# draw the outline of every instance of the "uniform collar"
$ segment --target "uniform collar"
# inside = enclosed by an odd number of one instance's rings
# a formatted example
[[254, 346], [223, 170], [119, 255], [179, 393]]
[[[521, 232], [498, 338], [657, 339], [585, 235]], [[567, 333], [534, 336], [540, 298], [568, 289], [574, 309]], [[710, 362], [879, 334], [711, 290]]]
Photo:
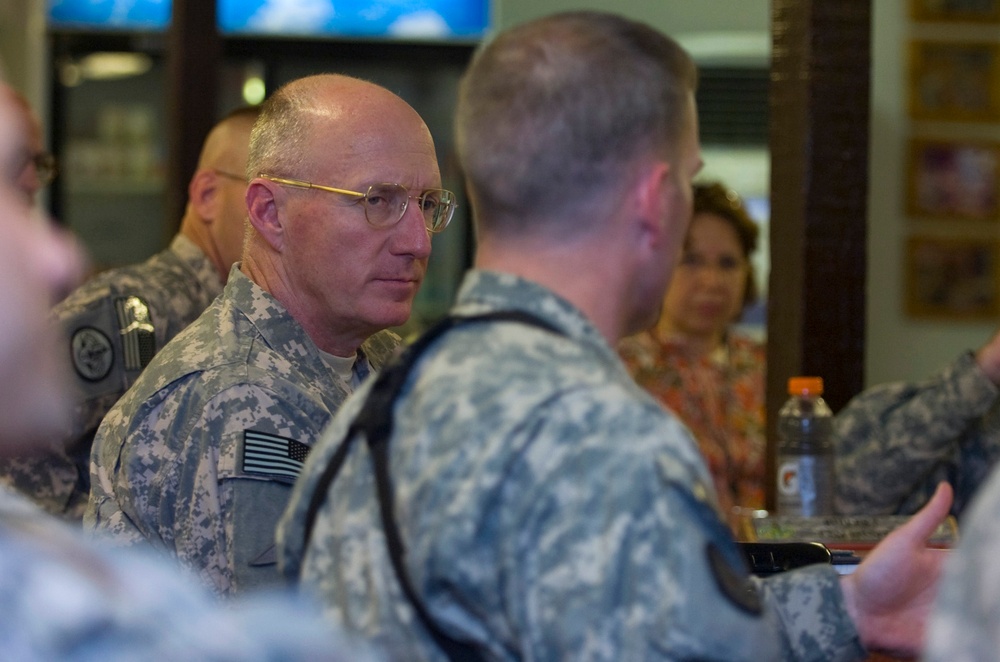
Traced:
[[205, 289], [215, 296], [222, 292], [224, 283], [214, 265], [205, 253], [190, 239], [179, 232], [171, 241], [169, 248], [192, 272]]
[[593, 347], [606, 357], [618, 363], [617, 353], [608, 345], [607, 340], [581, 311], [566, 299], [540, 284], [509, 273], [485, 270], [471, 270], [466, 275], [459, 290], [452, 313], [458, 316], [472, 315], [495, 311], [522, 311], [538, 317], [560, 330], [566, 336]]

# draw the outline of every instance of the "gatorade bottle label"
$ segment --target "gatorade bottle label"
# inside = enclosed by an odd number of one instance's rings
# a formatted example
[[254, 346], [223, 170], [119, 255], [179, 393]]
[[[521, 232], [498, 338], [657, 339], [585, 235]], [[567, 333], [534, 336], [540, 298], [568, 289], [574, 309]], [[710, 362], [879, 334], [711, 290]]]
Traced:
[[779, 467], [778, 472], [778, 492], [780, 496], [798, 499], [799, 493], [799, 486], [798, 473], [799, 469], [797, 460], [783, 462]]
[[833, 475], [832, 456], [800, 455], [787, 455], [779, 457], [777, 476], [778, 515], [783, 515], [812, 517], [833, 514]]

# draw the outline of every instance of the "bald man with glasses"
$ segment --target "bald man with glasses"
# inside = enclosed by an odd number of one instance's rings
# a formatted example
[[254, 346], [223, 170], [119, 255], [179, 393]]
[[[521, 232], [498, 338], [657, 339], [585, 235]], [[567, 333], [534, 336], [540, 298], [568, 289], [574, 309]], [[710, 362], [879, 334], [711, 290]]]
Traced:
[[455, 208], [454, 195], [443, 189], [431, 134], [418, 114], [400, 98], [378, 85], [343, 76], [323, 75], [296, 80], [279, 90], [265, 102], [251, 135], [247, 193], [248, 225], [241, 264], [235, 265], [223, 294], [198, 320], [160, 353], [100, 427], [92, 456], [92, 493], [84, 524], [125, 543], [147, 542], [174, 556], [220, 595], [229, 596], [278, 581], [273, 531], [307, 453], [342, 402], [369, 375], [378, 370], [397, 347], [400, 338], [386, 329], [406, 323], [427, 267], [433, 233], [445, 229]]

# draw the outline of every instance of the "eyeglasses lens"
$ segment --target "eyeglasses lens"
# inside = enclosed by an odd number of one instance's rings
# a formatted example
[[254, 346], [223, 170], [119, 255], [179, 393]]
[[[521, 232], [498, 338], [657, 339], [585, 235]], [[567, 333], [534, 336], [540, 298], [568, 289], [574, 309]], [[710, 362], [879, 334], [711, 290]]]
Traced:
[[441, 231], [449, 222], [455, 206], [454, 196], [448, 191], [436, 189], [426, 190], [419, 196], [411, 196], [408, 190], [401, 185], [387, 184], [379, 184], [370, 187], [365, 197], [365, 205], [366, 217], [371, 224], [378, 227], [393, 225], [401, 219], [411, 197], [417, 200], [427, 228], [433, 232]]

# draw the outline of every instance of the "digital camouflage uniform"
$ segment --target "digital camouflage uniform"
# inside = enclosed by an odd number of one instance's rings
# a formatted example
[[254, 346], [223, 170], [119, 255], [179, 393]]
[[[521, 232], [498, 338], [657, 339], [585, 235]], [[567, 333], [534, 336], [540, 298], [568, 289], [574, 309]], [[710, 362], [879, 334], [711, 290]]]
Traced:
[[53, 316], [66, 331], [67, 354], [72, 360], [77, 395], [73, 424], [64, 439], [54, 440], [52, 449], [35, 457], [0, 460], [0, 480], [26, 494], [49, 512], [79, 522], [83, 515], [89, 490], [89, 461], [92, 439], [103, 417], [134, 381], [155, 353], [203, 312], [224, 287], [218, 272], [206, 255], [188, 238], [178, 234], [168, 248], [139, 264], [103, 272], [87, 282], [54, 307]]
[[997, 559], [997, 550], [1000, 546], [1000, 474], [995, 471], [985, 483], [966, 512], [959, 544], [950, 554], [946, 564], [928, 630], [925, 658], [928, 662], [978, 662], [997, 659], [1000, 648], [1000, 564]]
[[[614, 350], [580, 312], [548, 290], [510, 275], [475, 270], [466, 277], [453, 313], [467, 316], [495, 310], [525, 310], [556, 326], [565, 336], [516, 322], [476, 323], [454, 329], [429, 348], [397, 400], [389, 453], [395, 506], [410, 579], [436, 622], [454, 638], [470, 640], [497, 660], [846, 660], [864, 657], [857, 633], [846, 612], [836, 572], [828, 564], [786, 573], [765, 581], [750, 578], [738, 549], [716, 511], [711, 478], [687, 429], [631, 379]], [[319, 513], [308, 550], [302, 547], [304, 514], [316, 483], [372, 383], [346, 404], [307, 462], [278, 530], [281, 572], [319, 595], [331, 620], [376, 641], [392, 660], [443, 660], [404, 596], [388, 560], [367, 446], [357, 438]]]
[[255, 597], [252, 602], [222, 605], [195, 583], [183, 581], [175, 567], [132, 551], [103, 549], [82, 537], [80, 532], [46, 515], [23, 497], [0, 487], [0, 657], [6, 660], [49, 662], [64, 660], [102, 662], [160, 660], [274, 660], [371, 660], [371, 652], [347, 641], [319, 618], [316, 609], [277, 594]]
[[[354, 386], [336, 376], [305, 331], [278, 301], [244, 275], [235, 265], [222, 296], [155, 358], [134, 386], [108, 414], [95, 439], [92, 460], [92, 492], [84, 523], [126, 544], [148, 541], [197, 571], [203, 581], [224, 596], [280, 580], [275, 565], [274, 530], [306, 453]], [[399, 342], [396, 335], [384, 330], [368, 339], [359, 350], [353, 377], [357, 381], [382, 364]]]
[[952, 513], [959, 516], [1000, 456], [1000, 401], [997, 388], [976, 364], [973, 354], [967, 352], [933, 378], [917, 383], [894, 383], [871, 388], [856, 396], [834, 419], [837, 482], [836, 507], [842, 514], [912, 514], [928, 501], [938, 483], [944, 480], [952, 484], [955, 494]]

